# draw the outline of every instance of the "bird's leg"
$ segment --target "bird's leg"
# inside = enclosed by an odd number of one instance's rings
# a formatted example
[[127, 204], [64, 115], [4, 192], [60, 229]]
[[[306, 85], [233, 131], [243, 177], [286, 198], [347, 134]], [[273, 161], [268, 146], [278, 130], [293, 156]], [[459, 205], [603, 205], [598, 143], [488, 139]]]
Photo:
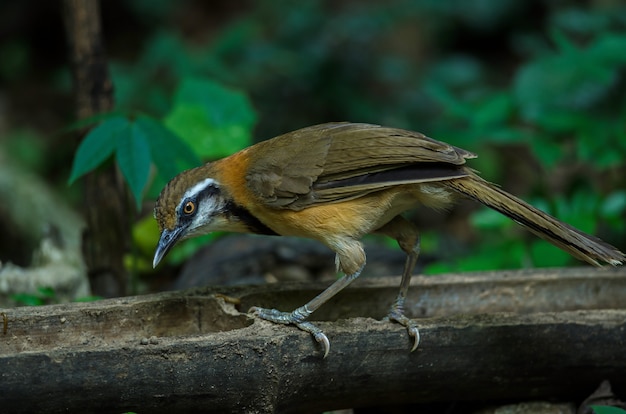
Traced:
[[397, 322], [406, 327], [410, 336], [414, 338], [414, 343], [412, 347], [411, 352], [418, 348], [420, 340], [419, 330], [416, 323], [410, 320], [404, 313], [404, 306], [412, 274], [420, 252], [420, 241], [419, 232], [416, 226], [402, 217], [398, 216], [376, 231], [396, 239], [402, 250], [408, 255], [405, 264], [402, 275], [399, 292], [389, 312], [387, 318]]
[[337, 252], [337, 264], [344, 272], [345, 274], [309, 302], [291, 312], [283, 312], [275, 309], [271, 309], [256, 307], [252, 307], [249, 311], [259, 318], [276, 323], [285, 324], [292, 324], [296, 326], [300, 329], [313, 335], [314, 339], [324, 347], [324, 358], [328, 355], [330, 348], [330, 343], [327, 336], [323, 333], [321, 329], [306, 320], [311, 314], [347, 286], [359, 276], [365, 264], [365, 255], [361, 245], [358, 241], [350, 239], [343, 239], [335, 243], [332, 242], [328, 244]]

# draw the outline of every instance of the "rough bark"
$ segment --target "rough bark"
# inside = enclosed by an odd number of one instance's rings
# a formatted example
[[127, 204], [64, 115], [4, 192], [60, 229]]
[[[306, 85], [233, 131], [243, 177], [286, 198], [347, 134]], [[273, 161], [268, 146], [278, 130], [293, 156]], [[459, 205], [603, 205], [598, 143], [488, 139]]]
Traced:
[[368, 279], [359, 281], [313, 315], [331, 340], [330, 356], [322, 360], [320, 347], [308, 335], [292, 327], [269, 324], [241, 314], [252, 305], [273, 306], [286, 310], [301, 304], [325, 286], [320, 284], [287, 284], [252, 287], [206, 288], [88, 303], [2, 310], [7, 316], [6, 331], [0, 334], [0, 398], [4, 412], [218, 412], [313, 412], [348, 407], [444, 401], [488, 401], [540, 399], [582, 400], [603, 380], [610, 380], [617, 396], [626, 394], [626, 341], [626, 269], [578, 269], [470, 274], [415, 278], [408, 300], [410, 317], [420, 318], [422, 341], [417, 351], [409, 353], [410, 341], [402, 326], [379, 320], [395, 296], [399, 278]]
[[[128, 195], [120, 175], [113, 164], [89, 174], [84, 179], [84, 210], [87, 226], [83, 239], [83, 252], [88, 270], [88, 274], [93, 294], [108, 297], [123, 296], [126, 292], [126, 272], [123, 265], [123, 256], [126, 251], [129, 231], [128, 214]], [[75, 93], [77, 118], [82, 119], [104, 112], [110, 111], [113, 107], [113, 87], [108, 70], [100, 22], [99, 4], [98, 0], [63, 0], [64, 18], [71, 59]]]

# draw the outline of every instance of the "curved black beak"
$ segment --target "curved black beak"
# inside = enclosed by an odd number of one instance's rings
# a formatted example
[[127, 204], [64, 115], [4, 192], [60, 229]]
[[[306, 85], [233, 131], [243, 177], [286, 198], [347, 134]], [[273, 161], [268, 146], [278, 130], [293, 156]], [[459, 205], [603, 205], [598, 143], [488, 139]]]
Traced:
[[155, 251], [153, 262], [153, 268], [156, 267], [169, 251], [181, 238], [184, 232], [184, 228], [176, 228], [172, 230], [164, 229], [161, 233], [160, 238]]

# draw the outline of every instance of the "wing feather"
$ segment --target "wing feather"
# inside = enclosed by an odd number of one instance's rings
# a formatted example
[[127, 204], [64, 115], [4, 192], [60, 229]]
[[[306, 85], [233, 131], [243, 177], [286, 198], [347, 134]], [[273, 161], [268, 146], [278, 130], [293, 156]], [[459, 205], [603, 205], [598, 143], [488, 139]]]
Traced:
[[318, 125], [298, 130], [255, 145], [255, 160], [250, 164], [247, 177], [248, 187], [266, 206], [299, 210], [319, 203], [338, 202], [360, 197], [371, 192], [395, 185], [446, 180], [468, 175], [463, 166], [466, 159], [475, 158], [474, 154], [415, 132], [366, 124], [342, 123], [331, 123]]

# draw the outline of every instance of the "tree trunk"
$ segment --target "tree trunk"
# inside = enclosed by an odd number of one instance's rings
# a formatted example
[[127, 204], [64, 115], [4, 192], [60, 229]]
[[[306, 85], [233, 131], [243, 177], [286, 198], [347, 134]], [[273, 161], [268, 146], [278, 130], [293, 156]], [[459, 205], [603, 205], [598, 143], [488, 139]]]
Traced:
[[[126, 293], [127, 279], [123, 263], [123, 256], [127, 249], [129, 231], [128, 214], [129, 201], [127, 192], [120, 174], [113, 164], [109, 164], [98, 171], [87, 174], [84, 180], [84, 212], [87, 224], [87, 229], [83, 237], [83, 251], [93, 294], [108, 297], [122, 296]], [[113, 109], [113, 86], [109, 75], [101, 32], [99, 5], [98, 0], [64, 0], [63, 4], [65, 25], [71, 58], [76, 99], [77, 119], [84, 119]]]
[[407, 300], [409, 316], [418, 319], [423, 341], [414, 353], [409, 352], [411, 343], [404, 327], [381, 320], [398, 290], [399, 278], [380, 278], [357, 281], [313, 315], [332, 343], [329, 356], [323, 360], [321, 347], [308, 335], [291, 326], [274, 325], [243, 314], [252, 304], [290, 310], [325, 288], [323, 284], [287, 284], [250, 287], [206, 288], [77, 304], [1, 310], [6, 316], [5, 332], [0, 331], [0, 399], [3, 413], [56, 412], [119, 412], [130, 411], [160, 413], [182, 412], [311, 413], [340, 408], [452, 401], [489, 401], [541, 399], [581, 401], [604, 380], [610, 380], [617, 395], [626, 396], [626, 269], [600, 269], [582, 268], [416, 277]]

